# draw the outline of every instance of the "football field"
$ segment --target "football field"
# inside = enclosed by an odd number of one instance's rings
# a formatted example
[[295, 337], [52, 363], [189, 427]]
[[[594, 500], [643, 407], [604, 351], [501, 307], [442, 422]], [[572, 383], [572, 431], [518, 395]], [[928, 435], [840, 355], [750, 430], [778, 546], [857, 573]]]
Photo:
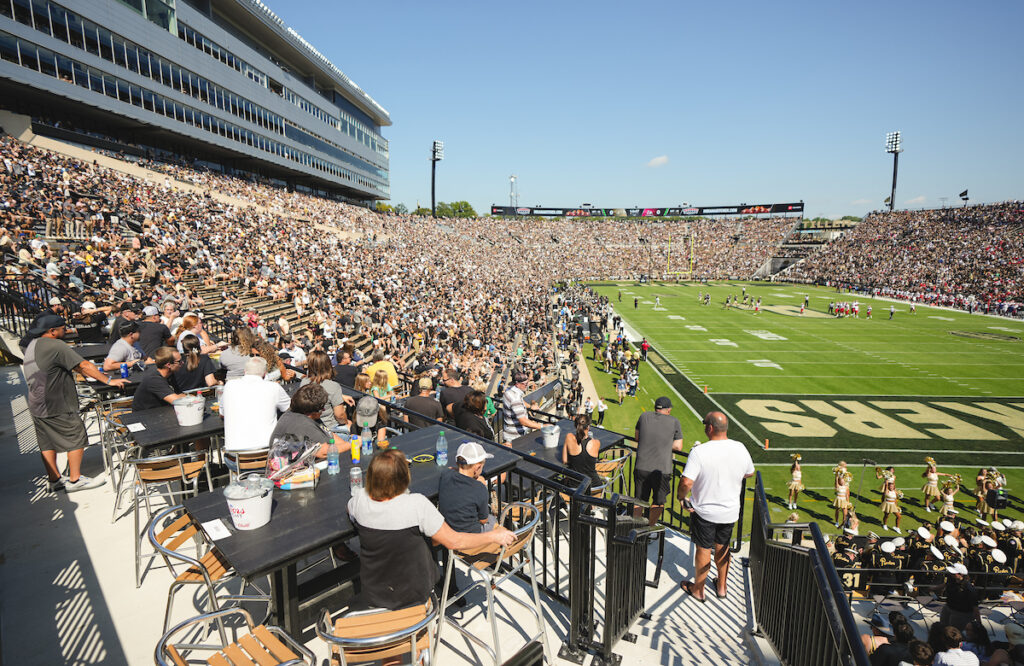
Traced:
[[[919, 463], [925, 455], [934, 455], [946, 464], [1024, 466], [1024, 322], [920, 306], [913, 315], [908, 305], [815, 287], [766, 283], [623, 283], [593, 285], [598, 292], [608, 297], [635, 335], [647, 337], [656, 352], [650, 358], [668, 382], [698, 412], [720, 407], [734, 424], [729, 434], [750, 444], [760, 462], [788, 463], [790, 453], [801, 452], [806, 463], [833, 463], [841, 457], [853, 460], [883, 458], [888, 463]], [[838, 318], [827, 314], [829, 302], [860, 302], [860, 315]], [[741, 305], [725, 307], [727, 295], [743, 300], [744, 290], [751, 303], [760, 297], [760, 311]], [[711, 304], [702, 305], [699, 297], [710, 292]], [[799, 314], [806, 296], [809, 306]]]

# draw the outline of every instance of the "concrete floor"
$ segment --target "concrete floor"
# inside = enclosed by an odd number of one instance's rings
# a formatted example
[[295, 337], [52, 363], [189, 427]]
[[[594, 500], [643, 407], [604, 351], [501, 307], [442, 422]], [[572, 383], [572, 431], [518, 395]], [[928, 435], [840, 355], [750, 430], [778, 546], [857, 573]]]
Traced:
[[[130, 512], [111, 524], [113, 490], [110, 485], [74, 494], [48, 494], [25, 398], [25, 385], [19, 366], [0, 367], [0, 529], [5, 536], [0, 554], [0, 644], [3, 664], [28, 665], [153, 664], [153, 649], [161, 634], [167, 590], [172, 576], [159, 560], [146, 573], [140, 589], [134, 585], [133, 522]], [[688, 538], [673, 532], [667, 538], [666, 561], [659, 587], [646, 590], [646, 602], [653, 619], [639, 621], [632, 627], [637, 642], [619, 641], [614, 650], [629, 664], [742, 664], [755, 662], [746, 633], [750, 620], [745, 571], [737, 557], [729, 573], [730, 597], [726, 600], [710, 599], [705, 605], [683, 597], [677, 581], [691, 576], [692, 558]], [[534, 627], [532, 617], [514, 604], [504, 602], [497, 613], [504, 660], [522, 647]], [[447, 628], [435, 664], [485, 663], [487, 654]], [[548, 640], [554, 657], [567, 637], [569, 608], [542, 596]], [[478, 591], [456, 618], [471, 631], [489, 640], [489, 628], [483, 613], [483, 593]], [[187, 588], [178, 594], [172, 623], [200, 613], [206, 598]], [[86, 450], [84, 474], [103, 475], [102, 459], [98, 447]], [[327, 655], [327, 648], [315, 637], [307, 643], [322, 664]], [[517, 579], [508, 585], [519, 598], [528, 599], [529, 586]], [[656, 546], [650, 546], [649, 577], [653, 575]], [[599, 617], [604, 603], [599, 592], [595, 611]], [[599, 586], [604, 577], [599, 565]]]

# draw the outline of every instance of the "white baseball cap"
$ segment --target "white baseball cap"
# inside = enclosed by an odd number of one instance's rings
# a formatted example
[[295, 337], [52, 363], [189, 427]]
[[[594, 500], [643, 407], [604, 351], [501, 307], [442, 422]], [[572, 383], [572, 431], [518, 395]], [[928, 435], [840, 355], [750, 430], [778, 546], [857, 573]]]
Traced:
[[493, 457], [493, 454], [488, 454], [479, 443], [471, 442], [464, 442], [459, 447], [457, 451], [457, 459], [465, 460], [465, 464], [476, 464]]
[[57, 305], [61, 305], [61, 300], [57, 297], [51, 297], [48, 302], [49, 305], [53, 306]]
[[81, 309], [83, 312], [87, 310], [96, 310], [97, 308], [95, 303], [91, 301], [84, 301], [81, 306]]

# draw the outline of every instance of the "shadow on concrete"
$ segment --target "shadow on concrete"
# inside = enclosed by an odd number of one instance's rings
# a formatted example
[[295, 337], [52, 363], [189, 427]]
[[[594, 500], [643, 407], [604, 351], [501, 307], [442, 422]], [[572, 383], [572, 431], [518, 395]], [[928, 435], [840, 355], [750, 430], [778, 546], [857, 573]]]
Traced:
[[[0, 431], [0, 490], [0, 531], [6, 536], [0, 554], [0, 588], [2, 592], [2, 663], [24, 665], [85, 664], [123, 664], [127, 662], [75, 516], [79, 505], [65, 493], [49, 494], [25, 397], [25, 384], [19, 366], [0, 367], [0, 422], [5, 424]], [[103, 474], [100, 452], [92, 448], [86, 452], [83, 474]]]

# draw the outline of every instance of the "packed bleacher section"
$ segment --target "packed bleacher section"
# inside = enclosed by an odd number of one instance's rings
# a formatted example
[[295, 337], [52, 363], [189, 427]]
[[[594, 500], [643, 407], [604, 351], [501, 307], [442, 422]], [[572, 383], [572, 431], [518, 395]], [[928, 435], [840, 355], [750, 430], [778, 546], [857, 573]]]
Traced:
[[1010, 201], [997, 204], [934, 210], [873, 213], [842, 237], [788, 270], [781, 277], [789, 280], [865, 289], [879, 295], [930, 304], [1018, 317], [1024, 315], [1024, 202]]
[[[69, 283], [87, 296], [109, 304], [128, 299], [140, 304], [195, 298], [189, 287], [220, 293], [204, 299], [210, 311], [243, 317], [248, 296], [294, 305], [285, 315], [288, 328], [311, 329], [311, 340], [339, 338], [338, 327], [363, 322], [363, 330], [382, 339], [389, 353], [408, 355], [414, 348], [442, 356], [461, 355], [467, 363], [485, 366], [487, 351], [506, 358], [518, 333], [527, 349], [542, 348], [551, 323], [546, 318], [550, 285], [554, 280], [663, 274], [670, 251], [682, 257], [673, 268], [688, 265], [687, 230], [694, 236], [696, 277], [747, 277], [764, 263], [792, 224], [785, 219], [632, 224], [619, 221], [591, 221], [582, 229], [574, 220], [431, 219], [411, 216], [383, 215], [366, 209], [220, 174], [167, 164], [157, 165], [164, 178], [135, 177], [4, 138], [2, 144], [4, 205], [0, 212], [7, 251], [20, 261], [8, 264], [8, 271], [45, 273], [53, 283]], [[77, 241], [50, 246], [39, 235]], [[134, 223], [141, 233], [129, 235], [125, 223]], [[194, 186], [185, 192], [175, 187], [179, 182]]]

